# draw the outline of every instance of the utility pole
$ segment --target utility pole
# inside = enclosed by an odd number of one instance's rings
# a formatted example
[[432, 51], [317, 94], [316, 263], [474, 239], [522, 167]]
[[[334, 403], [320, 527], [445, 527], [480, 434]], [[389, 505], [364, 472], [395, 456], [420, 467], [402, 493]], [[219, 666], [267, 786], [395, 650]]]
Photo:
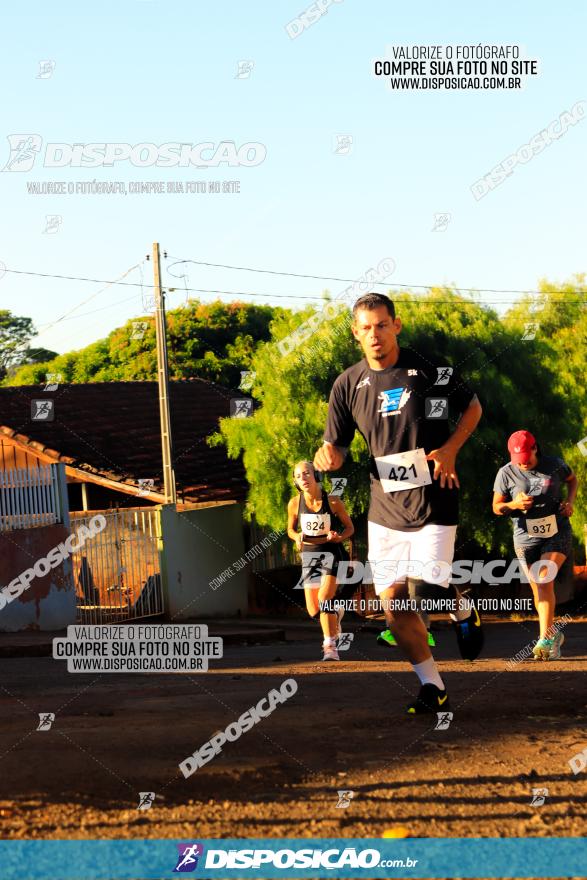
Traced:
[[161, 288], [161, 277], [159, 243], [155, 242], [153, 246], [152, 256], [154, 275], [154, 288], [156, 309], [155, 316], [157, 352], [157, 368], [159, 392], [159, 401], [164, 485], [165, 503], [176, 503], [177, 499], [175, 481], [175, 476], [172, 463], [172, 444], [169, 402], [169, 385], [166, 334], [165, 307], [164, 294]]

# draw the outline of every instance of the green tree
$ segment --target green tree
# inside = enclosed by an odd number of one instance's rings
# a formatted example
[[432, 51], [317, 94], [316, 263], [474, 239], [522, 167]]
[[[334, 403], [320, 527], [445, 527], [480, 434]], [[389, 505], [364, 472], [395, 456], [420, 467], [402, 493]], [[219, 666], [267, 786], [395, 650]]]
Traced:
[[23, 362], [25, 358], [29, 340], [36, 332], [31, 318], [13, 315], [9, 310], [0, 310], [0, 380], [4, 379], [10, 369]]
[[[548, 374], [558, 397], [564, 402], [566, 423], [562, 433], [546, 428], [543, 434], [538, 428], [537, 438], [545, 449], [563, 457], [577, 475], [580, 485], [574, 515], [570, 522], [577, 542], [584, 543], [587, 518], [587, 405], [587, 364], [585, 355], [587, 342], [587, 288], [584, 275], [577, 275], [560, 285], [542, 281], [539, 286], [539, 294], [535, 297], [525, 297], [506, 313], [504, 321], [506, 327], [523, 334], [527, 327], [534, 338], [523, 343], [535, 351], [541, 364], [548, 369]], [[536, 396], [537, 408], [543, 409], [541, 392]]]
[[[477, 431], [459, 454], [459, 471], [462, 488], [462, 511], [459, 544], [471, 539], [486, 549], [504, 550], [512, 545], [509, 524], [494, 517], [491, 510], [492, 486], [497, 469], [507, 462], [506, 437], [517, 428], [521, 412], [531, 415], [534, 428], [540, 436], [562, 439], [569, 431], [564, 398], [556, 391], [556, 377], [551, 367], [540, 360], [545, 356], [540, 346], [527, 346], [519, 328], [506, 326], [495, 311], [444, 288], [434, 290], [425, 298], [408, 293], [393, 297], [404, 324], [399, 345], [414, 347], [433, 363], [450, 362], [479, 394], [485, 414]], [[260, 524], [273, 528], [283, 527], [287, 499], [292, 496], [291, 467], [299, 459], [311, 457], [322, 441], [329, 393], [336, 376], [363, 356], [350, 333], [348, 311], [321, 322], [311, 337], [289, 354], [281, 356], [276, 344], [315, 313], [313, 308], [294, 315], [278, 317], [272, 324], [273, 341], [259, 346], [251, 361], [257, 379], [251, 395], [257, 401], [254, 415], [247, 419], [225, 419], [210, 443], [224, 443], [231, 458], [242, 454], [250, 489], [246, 513], [254, 515]], [[368, 453], [362, 437], [357, 432], [341, 475], [349, 479], [344, 499], [353, 515], [365, 514], [368, 508]]]
[[[280, 309], [237, 302], [229, 303], [218, 301], [207, 304], [194, 300], [187, 306], [167, 312], [167, 325], [169, 372], [172, 379], [198, 377], [236, 388], [240, 382], [240, 371], [249, 369], [252, 355], [259, 341], [270, 339], [270, 322]], [[156, 350], [154, 317], [149, 315], [128, 322], [102, 339], [78, 351], [68, 353], [37, 364], [30, 364], [19, 369], [11, 379], [13, 385], [37, 384], [45, 381], [45, 375], [49, 372], [61, 373], [66, 383], [148, 380], [156, 379]]]

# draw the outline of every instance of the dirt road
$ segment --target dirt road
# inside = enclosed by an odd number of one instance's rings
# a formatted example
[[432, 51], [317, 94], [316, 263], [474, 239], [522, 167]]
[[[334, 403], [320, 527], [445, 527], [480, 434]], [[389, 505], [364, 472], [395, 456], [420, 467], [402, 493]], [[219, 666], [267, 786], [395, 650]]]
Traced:
[[[316, 662], [319, 641], [312, 629], [289, 631], [287, 643], [229, 648], [206, 674], [68, 675], [64, 662], [42, 657], [3, 659], [0, 686], [0, 833], [3, 838], [63, 838], [302, 837], [376, 837], [392, 826], [405, 825], [413, 836], [440, 837], [521, 836], [574, 836], [587, 834], [587, 769], [574, 775], [567, 761], [587, 746], [587, 622], [568, 624], [563, 661], [547, 663], [521, 662], [508, 672], [505, 663], [534, 638], [534, 623], [490, 623], [484, 659], [471, 664], [458, 659], [453, 632], [440, 629], [436, 653], [449, 691], [454, 716], [447, 730], [435, 730], [436, 718], [405, 717], [404, 705], [417, 691], [416, 678], [394, 649], [378, 648], [373, 632], [358, 632], [342, 663], [327, 665]], [[178, 769], [179, 763], [289, 677], [297, 680], [297, 693], [186, 780]], [[40, 711], [57, 715], [49, 731], [36, 731]], [[138, 811], [139, 791], [157, 793], [151, 809]], [[530, 805], [536, 788], [548, 788], [543, 805]], [[347, 807], [337, 806], [341, 790], [350, 791]]]

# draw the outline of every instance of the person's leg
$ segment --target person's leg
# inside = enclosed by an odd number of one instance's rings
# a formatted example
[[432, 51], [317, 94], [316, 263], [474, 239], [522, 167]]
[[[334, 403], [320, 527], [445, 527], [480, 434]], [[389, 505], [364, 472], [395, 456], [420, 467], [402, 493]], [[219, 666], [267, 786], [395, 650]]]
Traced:
[[427, 642], [427, 632], [420, 616], [416, 611], [409, 611], [393, 610], [396, 602], [408, 600], [408, 593], [406, 583], [396, 583], [382, 591], [379, 595], [385, 610], [386, 621], [398, 644], [408, 659], [413, 664], [422, 662], [432, 657]]
[[304, 589], [307, 612], [311, 618], [316, 618], [319, 614], [319, 610], [318, 587], [307, 587]]
[[[318, 603], [328, 601], [333, 602], [336, 593], [337, 585], [336, 577], [331, 574], [324, 574], [322, 578], [318, 592]], [[321, 612], [320, 617], [320, 621], [325, 641], [328, 639], [335, 640], [338, 633], [338, 615], [334, 612]]]
[[427, 644], [426, 629], [416, 611], [404, 611], [394, 607], [396, 602], [408, 600], [408, 592], [403, 571], [410, 560], [412, 533], [389, 529], [376, 523], [368, 522], [369, 559], [375, 591], [381, 601], [387, 624], [408, 659], [414, 664], [432, 658]]
[[381, 600], [389, 626], [400, 648], [411, 663], [422, 685], [422, 689], [417, 700], [408, 707], [408, 713], [415, 714], [425, 711], [429, 712], [446, 705], [447, 698], [445, 688], [428, 645], [427, 631], [418, 613], [397, 607], [400, 602], [407, 602], [409, 598], [408, 585], [401, 578], [400, 562], [405, 568], [410, 559], [412, 534], [389, 529], [369, 521], [369, 559], [372, 571], [375, 591]]
[[[554, 589], [554, 580], [566, 558], [565, 554], [558, 552], [540, 551], [540, 547], [522, 546], [515, 547], [516, 554], [519, 559], [532, 591], [535, 607], [539, 618], [540, 638], [548, 638], [547, 634], [554, 621], [555, 598]], [[550, 566], [540, 564], [544, 562], [551, 562]]]
[[539, 576], [540, 580], [536, 583], [538, 602], [538, 609], [541, 632], [541, 637], [545, 637], [552, 638], [552, 627], [554, 622], [555, 606], [556, 602], [555, 597], [555, 579], [566, 558], [562, 553], [556, 552], [547, 552], [542, 554], [541, 561], [549, 561], [556, 565], [556, 574], [553, 570], [550, 575], [546, 566], [542, 566], [539, 570]]
[[332, 599], [336, 590], [336, 579], [330, 575], [323, 575], [319, 584], [305, 588], [306, 605], [309, 616], [313, 619], [319, 620], [323, 636], [322, 645], [325, 659], [334, 660], [338, 659], [336, 648], [336, 637], [338, 633], [338, 617], [336, 613], [324, 612], [320, 610], [320, 602]]
[[[539, 560], [534, 566], [534, 571], [529, 573], [529, 579], [535, 599], [535, 603], [539, 619], [540, 635], [539, 639], [533, 650], [534, 656], [539, 659], [550, 659], [551, 655], [557, 660], [560, 656], [560, 647], [564, 640], [564, 636], [556, 631], [554, 627], [555, 603], [555, 579], [566, 558], [564, 554], [556, 552], [542, 552]], [[542, 563], [551, 563], [548, 566]], [[531, 577], [533, 572], [536, 577]]]
[[456, 633], [459, 650], [463, 658], [471, 661], [477, 658], [484, 644], [484, 636], [480, 618], [476, 610], [451, 583], [453, 558], [457, 526], [428, 524], [413, 534], [411, 559], [419, 564], [414, 566], [414, 573], [408, 578], [411, 594], [421, 595], [434, 601], [439, 600], [438, 609], [449, 613]]
[[540, 549], [534, 546], [521, 544], [519, 545], [514, 544], [515, 553], [531, 588], [535, 609], [538, 615], [540, 630], [540, 637], [542, 637], [542, 628], [539, 607], [539, 595], [536, 580], [532, 575], [530, 570], [533, 565], [540, 560]]

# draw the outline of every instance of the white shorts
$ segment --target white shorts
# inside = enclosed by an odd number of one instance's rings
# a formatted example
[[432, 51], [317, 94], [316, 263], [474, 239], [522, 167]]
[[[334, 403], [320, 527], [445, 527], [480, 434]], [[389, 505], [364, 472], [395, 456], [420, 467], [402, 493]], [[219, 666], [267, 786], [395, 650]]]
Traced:
[[375, 591], [377, 596], [394, 584], [405, 582], [406, 577], [418, 578], [447, 588], [450, 580], [457, 526], [429, 524], [415, 531], [401, 531], [388, 528], [373, 522], [368, 522], [368, 558], [371, 569]]

